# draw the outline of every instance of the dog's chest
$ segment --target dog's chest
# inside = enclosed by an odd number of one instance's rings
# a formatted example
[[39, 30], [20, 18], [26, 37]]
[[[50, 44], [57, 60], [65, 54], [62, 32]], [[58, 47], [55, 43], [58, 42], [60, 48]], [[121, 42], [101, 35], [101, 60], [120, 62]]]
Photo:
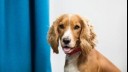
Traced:
[[81, 53], [77, 53], [74, 55], [70, 56], [66, 56], [66, 60], [67, 62], [66, 63], [68, 64], [65, 65], [64, 72], [80, 72], [78, 69], [77, 64], [78, 58], [80, 54]]

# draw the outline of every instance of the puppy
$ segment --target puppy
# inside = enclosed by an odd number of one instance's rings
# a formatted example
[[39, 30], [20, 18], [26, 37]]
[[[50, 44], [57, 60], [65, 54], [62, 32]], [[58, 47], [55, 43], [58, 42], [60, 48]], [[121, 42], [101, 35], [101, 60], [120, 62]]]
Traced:
[[63, 50], [66, 55], [66, 59], [64, 68], [64, 72], [119, 72], [121, 71], [106, 58], [95, 49], [95, 39], [96, 35], [93, 30], [93, 27], [90, 25], [89, 24], [87, 19], [84, 19], [78, 15], [65, 14], [61, 16], [53, 23], [53, 24], [50, 29], [48, 35], [48, 41], [50, 44], [54, 52], [58, 54], [59, 53], [58, 49], [59, 41], [60, 39], [60, 43]]

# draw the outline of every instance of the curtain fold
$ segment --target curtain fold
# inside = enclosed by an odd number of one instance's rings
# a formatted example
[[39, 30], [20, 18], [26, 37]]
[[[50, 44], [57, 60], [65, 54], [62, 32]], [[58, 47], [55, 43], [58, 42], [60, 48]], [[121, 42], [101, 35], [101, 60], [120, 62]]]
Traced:
[[[36, 44], [36, 50], [35, 54], [36, 52], [35, 58], [36, 56], [35, 60], [36, 58], [35, 63], [35, 68], [36, 72], [51, 72], [50, 68], [49, 70], [50, 66], [50, 47], [48, 45], [47, 38], [47, 34], [49, 26], [48, 23], [49, 25], [49, 1], [47, 0], [36, 0], [35, 3], [35, 22], [36, 26], [35, 24], [36, 29], [35, 33], [36, 37], [35, 36]], [[42, 69], [43, 68], [45, 69]]]
[[[0, 72], [51, 72], [50, 61], [50, 47], [48, 46], [47, 39], [47, 32], [49, 24], [49, 20], [48, 7], [48, 0], [0, 0]], [[33, 11], [35, 12], [32, 12]], [[33, 20], [35, 21], [32, 21]]]

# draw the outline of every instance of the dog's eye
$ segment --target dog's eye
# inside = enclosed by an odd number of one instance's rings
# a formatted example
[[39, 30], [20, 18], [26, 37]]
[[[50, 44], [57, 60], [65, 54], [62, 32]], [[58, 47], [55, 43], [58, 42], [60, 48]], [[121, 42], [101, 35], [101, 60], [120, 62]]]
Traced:
[[80, 28], [80, 26], [76, 25], [74, 28], [75, 30]]
[[64, 29], [64, 25], [62, 23], [60, 26], [59, 24], [59, 28]]

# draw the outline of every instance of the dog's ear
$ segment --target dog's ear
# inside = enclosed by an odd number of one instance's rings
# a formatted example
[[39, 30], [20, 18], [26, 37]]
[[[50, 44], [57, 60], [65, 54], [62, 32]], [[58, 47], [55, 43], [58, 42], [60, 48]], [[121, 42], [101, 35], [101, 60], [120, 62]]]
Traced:
[[53, 50], [53, 52], [57, 53], [58, 55], [59, 51], [58, 50], [59, 40], [58, 27], [58, 21], [56, 20], [51, 27], [48, 33], [48, 41], [50, 44]]
[[93, 30], [93, 28], [90, 24], [89, 26], [89, 23], [87, 19], [82, 19], [81, 17], [81, 23], [82, 27], [80, 37], [80, 46], [83, 53], [81, 53], [87, 55], [90, 51], [92, 49], [95, 47], [95, 39], [96, 35]]

